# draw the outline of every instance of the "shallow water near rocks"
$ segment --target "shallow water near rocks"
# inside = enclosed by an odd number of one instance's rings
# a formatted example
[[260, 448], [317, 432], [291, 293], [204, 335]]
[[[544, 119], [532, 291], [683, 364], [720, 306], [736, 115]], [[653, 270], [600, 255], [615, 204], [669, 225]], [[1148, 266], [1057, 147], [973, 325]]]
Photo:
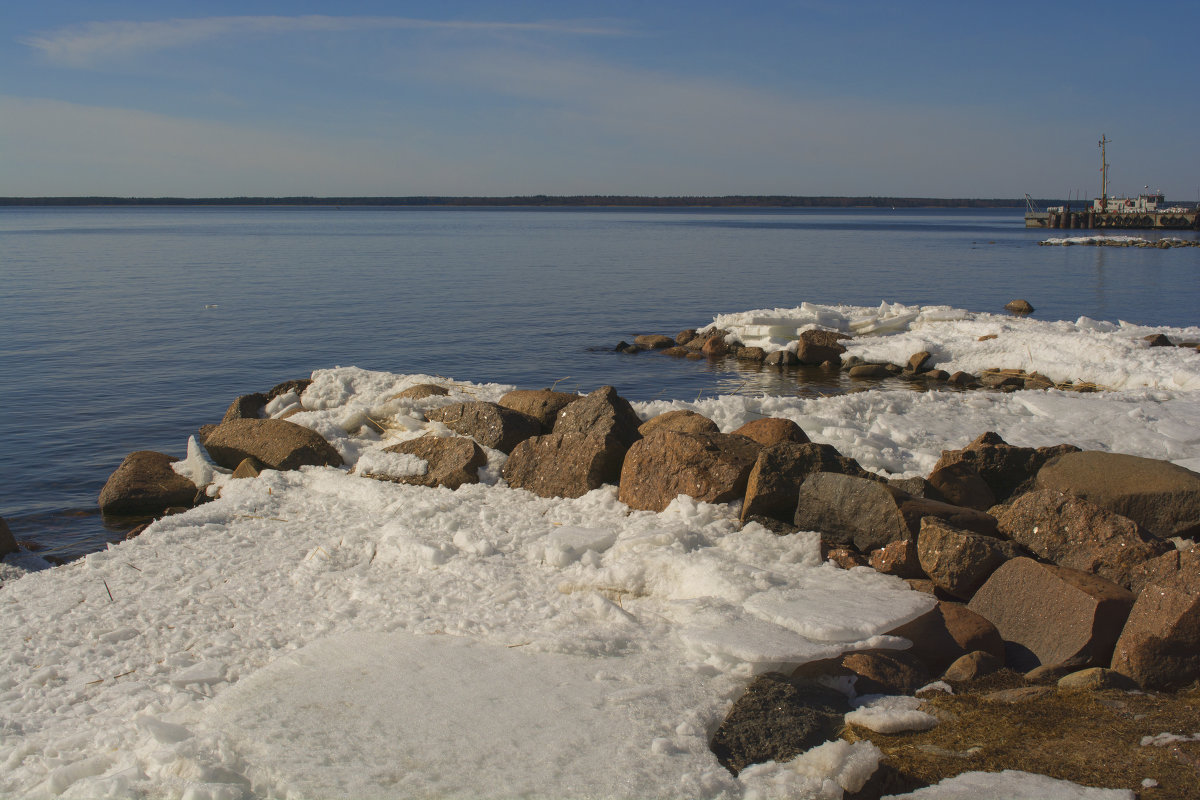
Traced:
[[69, 559], [122, 537], [122, 530], [105, 528], [94, 503], [104, 480], [131, 450], [152, 449], [183, 457], [188, 436], [198, 425], [218, 421], [232, 397], [337, 364], [582, 392], [610, 383], [631, 400], [746, 394], [841, 393], [873, 384], [810, 370], [783, 373], [730, 359], [693, 361], [646, 353], [628, 357], [611, 351], [616, 342], [646, 332], [668, 333], [706, 324], [718, 313], [818, 302], [875, 305], [884, 301], [996, 311], [1015, 296], [1029, 299], [1041, 319], [1093, 318], [1170, 325], [1195, 325], [1196, 249], [1037, 247], [1047, 232], [1024, 229], [1020, 210], [528, 209], [402, 208], [168, 207], [160, 208], [1, 208], [0, 350], [7, 368], [0, 462], [6, 485], [0, 509], [18, 539], [40, 545], [46, 554]]

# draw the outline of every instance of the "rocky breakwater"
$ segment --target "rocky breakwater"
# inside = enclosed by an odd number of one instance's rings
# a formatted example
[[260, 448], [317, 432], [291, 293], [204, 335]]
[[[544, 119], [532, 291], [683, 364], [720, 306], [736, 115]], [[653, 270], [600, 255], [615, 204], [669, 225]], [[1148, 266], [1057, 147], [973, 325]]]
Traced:
[[[615, 351], [630, 355], [647, 352], [688, 359], [734, 359], [758, 369], [773, 368], [785, 372], [804, 369], [823, 371], [829, 377], [840, 375], [850, 379], [851, 386], [857, 381], [875, 382], [892, 379], [919, 389], [931, 388], [976, 389], [1009, 392], [1025, 389], [1094, 392], [1106, 388], [1091, 381], [1074, 378], [1054, 380], [1039, 372], [999, 364], [974, 371], [942, 369], [931, 351], [923, 350], [913, 353], [902, 363], [864, 359], [849, 352], [848, 346], [857, 338], [844, 332], [820, 328], [801, 329], [787, 345], [769, 351], [759, 346], [745, 346], [736, 332], [719, 328], [715, 324], [704, 328], [688, 328], [672, 337], [660, 334], [645, 334], [634, 337], [632, 343], [621, 341], [614, 347]], [[1150, 347], [1174, 347], [1200, 351], [1200, 342], [1177, 340], [1158, 332], [1143, 337]], [[1013, 317], [1025, 317], [1035, 309], [1025, 300], [1013, 300], [1004, 307]], [[996, 340], [1002, 334], [985, 333], [976, 340], [981, 343]]]
[[1184, 239], [1173, 237], [1150, 240], [1139, 237], [1115, 236], [1091, 236], [1086, 237], [1059, 238], [1044, 240], [1037, 243], [1042, 246], [1076, 246], [1129, 247], [1143, 248], [1166, 249], [1185, 247], [1200, 247], [1200, 240]]
[[[988, 432], [959, 450], [947, 450], [927, 477], [888, 481], [826, 444], [812, 442], [798, 424], [786, 419], [760, 419], [726, 432], [698, 413], [678, 409], [644, 421], [611, 386], [582, 395], [543, 390], [513, 390], [497, 402], [451, 401], [425, 407], [426, 422], [449, 430], [408, 439], [384, 449], [407, 466], [375, 469], [360, 459], [357, 475], [450, 490], [479, 481], [487, 450], [506, 453], [501, 473], [508, 487], [547, 497], [576, 497], [609, 483], [629, 508], [660, 512], [679, 496], [738, 505], [742, 526], [761, 525], [781, 536], [809, 530], [818, 533], [828, 560], [845, 569], [871, 569], [898, 576], [937, 599], [931, 611], [891, 632], [893, 646], [797, 666], [792, 672], [758, 676], [712, 738], [712, 750], [732, 772], [768, 760], [785, 761], [832, 736], [890, 737], [966, 718], [964, 708], [938, 716], [938, 700], [912, 695], [936, 680], [960, 702], [988, 680], [1001, 680], [1007, 699], [978, 699], [972, 710], [993, 702], [1030, 702], [1034, 720], [1047, 692], [1140, 690], [1155, 693], [1180, 693], [1200, 681], [1200, 551], [1190, 539], [1200, 533], [1200, 475], [1168, 462], [1061, 445], [1037, 448], [1015, 446]], [[302, 408], [303, 382], [288, 382], [267, 393], [237, 398], [220, 424], [202, 428], [197, 442], [231, 478], [254, 476], [259, 470], [342, 465], [340, 455], [315, 431], [282, 419]], [[209, 498], [163, 454], [134, 453], [116, 469], [100, 497], [105, 512], [159, 514]], [[973, 756], [956, 751], [937, 768], [920, 767], [887, 748], [892, 761], [875, 785], [876, 794], [971, 770]], [[447, 388], [431, 384], [409, 387], [396, 398], [438, 398]], [[837, 340], [811, 342], [810, 358], [835, 361]], [[344, 422], [386, 434], [394, 420], [363, 417]], [[1021, 766], [1019, 754], [988, 762], [999, 769]]]
[[[267, 392], [240, 396], [231, 403], [220, 424], [202, 426], [197, 437], [215, 464], [239, 477], [253, 476], [263, 469], [289, 470], [306, 465], [341, 466], [342, 458], [328, 442], [313, 430], [287, 421], [266, 416], [273, 402], [292, 400], [291, 408], [299, 410], [298, 397], [310, 383], [307, 379], [282, 383]], [[137, 451], [127, 456], [107, 480], [98, 497], [100, 511], [109, 519], [144, 519], [182, 511], [213, 499], [196, 482], [195, 477], [176, 468], [180, 460], [167, 454], [150, 451]]]

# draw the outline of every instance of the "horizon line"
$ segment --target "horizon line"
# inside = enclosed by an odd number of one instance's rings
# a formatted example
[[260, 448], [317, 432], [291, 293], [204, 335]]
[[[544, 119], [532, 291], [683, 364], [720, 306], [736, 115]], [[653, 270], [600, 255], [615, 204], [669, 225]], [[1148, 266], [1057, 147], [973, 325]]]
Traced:
[[[1, 205], [346, 205], [372, 205], [435, 206], [439, 205], [594, 206], [628, 206], [645, 205], [665, 207], [714, 206], [820, 206], [824, 207], [918, 205], [951, 206], [970, 206], [975, 205], [1005, 207], [1025, 205], [1025, 198], [943, 197], [883, 195], [792, 195], [770, 194], [676, 195], [575, 194], [564, 195], [527, 194], [523, 195], [264, 195], [260, 196], [242, 195], [193, 197], [166, 195], [148, 196], [91, 195], [0, 196]], [[1054, 197], [1042, 202], [1055, 202]]]

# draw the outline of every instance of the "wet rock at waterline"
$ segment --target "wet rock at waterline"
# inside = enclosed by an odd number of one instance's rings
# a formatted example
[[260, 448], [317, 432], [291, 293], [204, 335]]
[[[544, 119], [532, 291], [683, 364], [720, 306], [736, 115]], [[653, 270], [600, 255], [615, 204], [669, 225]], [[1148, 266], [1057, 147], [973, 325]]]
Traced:
[[110, 515], [156, 515], [170, 507], [191, 507], [194, 503], [198, 488], [192, 481], [175, 472], [170, 465], [179, 460], [169, 455], [152, 451], [135, 451], [126, 457], [107, 480], [99, 495], [98, 502], [102, 513]]

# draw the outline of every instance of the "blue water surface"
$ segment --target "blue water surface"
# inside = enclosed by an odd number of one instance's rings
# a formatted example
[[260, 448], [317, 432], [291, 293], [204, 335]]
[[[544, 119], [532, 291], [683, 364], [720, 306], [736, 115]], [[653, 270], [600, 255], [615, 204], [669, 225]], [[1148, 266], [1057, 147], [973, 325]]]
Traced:
[[[612, 346], [639, 333], [673, 333], [706, 324], [718, 313], [812, 302], [876, 305], [883, 301], [996, 311], [1013, 298], [1028, 298], [1040, 319], [1093, 318], [1175, 326], [1197, 324], [1199, 249], [1037, 247], [1049, 232], [1024, 229], [1021, 210], [623, 209], [337, 207], [0, 207], [0, 352], [6, 372], [0, 428], [0, 512], [18, 537], [68, 557], [102, 546], [122, 533], [102, 526], [95, 499], [109, 473], [133, 450], [148, 449], [184, 456], [187, 437], [201, 424], [218, 421], [232, 398], [326, 367], [353, 365], [371, 369], [438, 374], [465, 380], [586, 391], [610, 383], [629, 399], [692, 398], [746, 385], [746, 365], [615, 354]], [[753, 374], [754, 390], [788, 393], [810, 390], [792, 376]]]

